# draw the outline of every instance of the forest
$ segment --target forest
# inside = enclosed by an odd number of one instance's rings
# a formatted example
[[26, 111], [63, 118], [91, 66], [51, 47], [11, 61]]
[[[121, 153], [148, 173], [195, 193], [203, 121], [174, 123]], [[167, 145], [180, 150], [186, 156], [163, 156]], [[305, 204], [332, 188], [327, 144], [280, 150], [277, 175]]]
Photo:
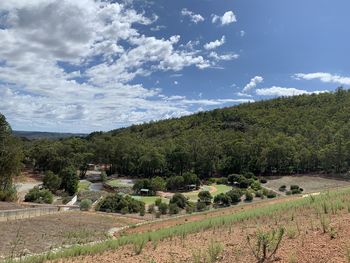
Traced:
[[[74, 137], [55, 140], [21, 140], [20, 146], [12, 147], [10, 152], [21, 151], [16, 160], [23, 155], [23, 163], [32, 166], [41, 171], [51, 171], [57, 175], [69, 169], [79, 169], [81, 178], [84, 178], [89, 163], [99, 163], [110, 164], [110, 169], [106, 174], [116, 174], [143, 178], [181, 176], [188, 172], [196, 174], [202, 179], [213, 177], [226, 177], [231, 174], [253, 173], [257, 175], [280, 175], [317, 172], [337, 174], [348, 172], [350, 165], [350, 91], [338, 88], [335, 92], [279, 98], [209, 111], [183, 117], [136, 125], [107, 132], [94, 132], [85, 137]], [[11, 142], [18, 146], [18, 141], [13, 136], [7, 135], [8, 141], [2, 138], [6, 135], [2, 135], [1, 154], [10, 150], [6, 145]], [[9, 128], [3, 128], [0, 134], [9, 134]], [[2, 115], [2, 127], [6, 121]], [[1, 155], [1, 162], [5, 160]]]

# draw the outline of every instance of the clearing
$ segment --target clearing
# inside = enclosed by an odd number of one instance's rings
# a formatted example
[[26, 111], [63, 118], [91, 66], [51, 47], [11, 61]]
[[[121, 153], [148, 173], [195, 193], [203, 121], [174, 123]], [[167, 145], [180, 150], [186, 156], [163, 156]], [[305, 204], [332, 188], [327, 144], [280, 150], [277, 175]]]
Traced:
[[291, 185], [298, 185], [304, 189], [303, 193], [310, 193], [339, 187], [350, 186], [350, 181], [347, 181], [339, 179], [332, 179], [318, 176], [303, 175], [299, 176], [291, 176], [271, 177], [267, 177], [267, 183], [262, 186], [273, 190], [281, 194], [284, 193], [279, 191], [279, 187], [283, 185], [287, 186], [288, 191]]
[[[142, 222], [141, 220], [127, 218], [109, 214], [72, 211], [73, 212], [64, 212], [56, 214], [37, 217], [28, 219], [3, 222], [0, 225], [0, 258], [9, 255], [14, 248], [16, 253], [21, 253], [25, 248], [27, 252], [33, 253], [37, 253], [49, 250], [53, 248], [71, 244], [77, 244], [106, 239], [108, 231], [112, 228], [125, 226], [131, 224]], [[17, 241], [19, 243], [17, 247], [14, 246]]]

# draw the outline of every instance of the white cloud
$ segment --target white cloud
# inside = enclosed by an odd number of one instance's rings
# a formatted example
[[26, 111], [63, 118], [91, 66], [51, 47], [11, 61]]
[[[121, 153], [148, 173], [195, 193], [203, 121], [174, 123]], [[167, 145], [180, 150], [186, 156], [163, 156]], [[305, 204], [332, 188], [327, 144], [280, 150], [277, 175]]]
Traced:
[[240, 36], [243, 37], [244, 37], [246, 33], [244, 32], [246, 31], [242, 30], [240, 32]]
[[309, 91], [293, 88], [289, 88], [274, 86], [267, 88], [257, 89], [256, 92], [257, 95], [266, 96], [293, 96], [305, 94], [311, 94], [315, 93], [316, 94], [321, 93], [328, 92], [327, 90], [321, 91]]
[[[160, 39], [141, 34], [135, 25], [140, 24], [151, 27], [157, 16], [149, 18], [126, 5], [96, 0], [69, 1], [65, 0], [13, 0], [0, 2], [0, 112], [6, 115], [15, 128], [21, 129], [87, 132], [95, 129], [106, 130], [135, 123], [180, 116], [192, 113], [191, 105], [220, 105], [237, 101], [217, 100], [192, 100], [184, 98], [165, 100], [160, 88], [159, 81], [155, 82], [158, 88], [148, 87], [135, 83], [136, 76], [147, 76], [157, 71], [179, 71], [186, 67], [192, 66], [202, 69], [212, 66], [214, 58], [206, 57], [193, 48], [197, 41], [181, 47], [179, 36], [172, 36], [167, 39]], [[223, 60], [229, 57], [219, 57]]]
[[221, 46], [225, 43], [226, 39], [225, 41], [225, 37], [224, 34], [220, 40], [216, 40], [205, 44], [204, 47], [206, 50], [210, 50], [215, 49]]
[[227, 25], [232, 23], [237, 22], [237, 19], [233, 11], [226, 11], [223, 16], [213, 15], [212, 16], [212, 23], [220, 22], [221, 25]]
[[334, 83], [342, 85], [350, 85], [350, 77], [345, 77], [328, 73], [322, 72], [318, 72], [316, 73], [306, 73], [308, 74], [303, 73], [299, 73], [294, 75], [294, 78], [298, 79], [311, 80], [317, 79], [323, 82], [328, 83]]
[[174, 84], [177, 85], [178, 85], [178, 81], [174, 81]]
[[166, 26], [162, 25], [158, 25], [154, 27], [151, 27], [150, 30], [152, 31], [159, 31], [166, 28]]
[[236, 59], [240, 58], [239, 57], [239, 55], [234, 53], [227, 53], [219, 55], [219, 54], [213, 51], [211, 53], [210, 51], [209, 57], [214, 59], [218, 61], [228, 61]]
[[188, 9], [185, 8], [181, 10], [181, 15], [184, 16], [188, 16], [192, 22], [194, 22], [196, 24], [200, 22], [203, 22], [205, 20], [204, 17], [199, 14], [195, 14], [194, 12], [188, 10]]
[[259, 83], [263, 82], [263, 77], [259, 76], [255, 76], [255, 77], [251, 79], [249, 83], [243, 88], [242, 92], [245, 93], [249, 92], [256, 87]]

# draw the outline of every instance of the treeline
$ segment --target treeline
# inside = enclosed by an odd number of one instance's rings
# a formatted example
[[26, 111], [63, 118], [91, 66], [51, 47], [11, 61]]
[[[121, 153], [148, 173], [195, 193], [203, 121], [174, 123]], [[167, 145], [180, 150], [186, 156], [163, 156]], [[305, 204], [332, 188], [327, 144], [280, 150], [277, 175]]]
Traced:
[[64, 167], [74, 166], [80, 169], [83, 178], [89, 162], [112, 164], [109, 173], [150, 178], [158, 176], [167, 177], [191, 172], [203, 179], [218, 175], [225, 176], [235, 173], [240, 174], [251, 172], [257, 175], [304, 173], [319, 171], [334, 173], [344, 173], [350, 168], [350, 92], [339, 88], [333, 93], [306, 95], [268, 100], [200, 113], [180, 118], [133, 126], [105, 133], [95, 132], [84, 138], [72, 138], [53, 141], [45, 140], [26, 142], [26, 151], [27, 161], [33, 163], [37, 169], [50, 170], [58, 174]]

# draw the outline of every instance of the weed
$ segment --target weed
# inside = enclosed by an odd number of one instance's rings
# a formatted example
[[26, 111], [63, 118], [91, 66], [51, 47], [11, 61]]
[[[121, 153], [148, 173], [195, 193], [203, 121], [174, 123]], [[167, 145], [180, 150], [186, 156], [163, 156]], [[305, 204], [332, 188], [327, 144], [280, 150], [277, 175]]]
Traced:
[[221, 243], [215, 242], [212, 240], [209, 245], [207, 251], [208, 251], [207, 253], [208, 263], [212, 263], [217, 261], [219, 257], [219, 256], [223, 250], [223, 245]]
[[247, 237], [248, 244], [253, 254], [258, 261], [258, 263], [260, 263], [269, 262], [275, 255], [283, 238], [285, 231], [286, 230], [282, 227], [281, 227], [277, 230], [273, 229], [272, 231], [266, 232], [261, 231], [257, 232], [255, 239], [256, 239], [256, 244], [254, 245], [251, 244], [251, 238], [252, 237], [248, 236]]

